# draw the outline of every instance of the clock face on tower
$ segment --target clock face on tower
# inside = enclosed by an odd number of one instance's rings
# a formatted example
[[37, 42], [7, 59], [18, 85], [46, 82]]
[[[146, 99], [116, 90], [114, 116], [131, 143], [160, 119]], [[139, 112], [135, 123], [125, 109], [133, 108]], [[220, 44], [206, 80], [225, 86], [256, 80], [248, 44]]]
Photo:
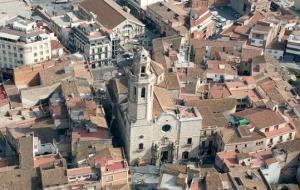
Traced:
[[168, 124], [162, 126], [162, 131], [165, 132], [169, 132], [171, 130], [171, 126]]

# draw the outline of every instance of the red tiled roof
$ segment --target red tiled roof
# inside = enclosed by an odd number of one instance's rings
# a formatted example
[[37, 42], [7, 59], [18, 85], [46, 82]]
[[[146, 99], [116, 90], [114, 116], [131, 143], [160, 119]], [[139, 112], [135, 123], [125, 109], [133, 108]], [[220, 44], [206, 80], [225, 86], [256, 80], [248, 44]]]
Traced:
[[[264, 164], [266, 160], [272, 159], [273, 157], [271, 150], [260, 150], [258, 151], [249, 153], [249, 157], [251, 157], [251, 168], [257, 168], [261, 167]], [[217, 153], [218, 157], [224, 160], [225, 165], [230, 168], [232, 167], [239, 166], [239, 165], [236, 158], [239, 153], [234, 150], [230, 151], [226, 151]]]
[[217, 85], [219, 86], [215, 86], [209, 89], [209, 92], [213, 98], [217, 99], [220, 98], [224, 98], [230, 96], [230, 92], [229, 91], [226, 87], [222, 85]]
[[[280, 113], [267, 109], [260, 110], [252, 109], [248, 109], [234, 114], [235, 116], [248, 119], [253, 126], [255, 126], [255, 128], [260, 129], [273, 126], [282, 124], [286, 122], [284, 118], [280, 115]], [[272, 132], [271, 130], [270, 133]]]
[[85, 167], [84, 167], [69, 169], [67, 171], [67, 175], [68, 177], [73, 176], [77, 176], [86, 174], [90, 174], [94, 172], [93, 171], [91, 167], [89, 166]]
[[114, 162], [110, 164], [107, 164], [106, 167], [107, 171], [114, 171], [118, 170], [123, 169], [125, 168], [125, 164], [124, 161], [117, 161], [119, 162]]
[[34, 159], [34, 167], [36, 168], [44, 164], [48, 164], [54, 162], [56, 159], [55, 155], [51, 155], [49, 156], [45, 156], [39, 157]]
[[99, 140], [106, 139], [110, 139], [111, 137], [110, 133], [108, 128], [97, 128], [97, 132], [88, 132], [88, 130], [82, 127], [77, 127], [79, 128], [73, 128], [72, 135], [72, 140], [86, 141]]
[[197, 26], [206, 20], [211, 16], [213, 15], [209, 12], [203, 15], [204, 16], [200, 15], [202, 16], [198, 18], [200, 19], [194, 20], [191, 21], [191, 26], [194, 27], [192, 26]]

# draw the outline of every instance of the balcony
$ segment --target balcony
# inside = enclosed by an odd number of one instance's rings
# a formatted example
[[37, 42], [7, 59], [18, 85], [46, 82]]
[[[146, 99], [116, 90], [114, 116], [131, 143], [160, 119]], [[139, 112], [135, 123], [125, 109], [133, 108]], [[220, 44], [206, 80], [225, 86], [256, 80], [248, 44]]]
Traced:
[[187, 143], [185, 144], [184, 144], [180, 147], [184, 148], [188, 147], [192, 147], [193, 143], [188, 143], [190, 144]]

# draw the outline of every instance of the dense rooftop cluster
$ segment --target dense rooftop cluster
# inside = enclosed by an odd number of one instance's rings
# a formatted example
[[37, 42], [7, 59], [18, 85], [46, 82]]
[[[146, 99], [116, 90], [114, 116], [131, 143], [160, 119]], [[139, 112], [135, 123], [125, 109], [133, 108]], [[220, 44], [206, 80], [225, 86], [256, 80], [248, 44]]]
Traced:
[[138, 190], [149, 189], [172, 190], [233, 190], [237, 189], [266, 190], [300, 190], [300, 185], [300, 41], [300, 1], [278, 0], [80, 0], [73, 1], [62, 0], [26, 0], [17, 4], [12, 1], [0, 3], [0, 135], [0, 190], [63, 190], [67, 189], [102, 190]]

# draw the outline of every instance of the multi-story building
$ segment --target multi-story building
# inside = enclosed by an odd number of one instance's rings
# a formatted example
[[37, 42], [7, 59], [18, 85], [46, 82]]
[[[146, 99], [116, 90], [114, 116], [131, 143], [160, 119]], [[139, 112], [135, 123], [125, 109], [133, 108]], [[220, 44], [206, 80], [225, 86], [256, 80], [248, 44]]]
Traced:
[[187, 11], [182, 7], [177, 6], [173, 4], [171, 3], [173, 2], [159, 2], [148, 6], [148, 7], [145, 14], [148, 19], [155, 24], [155, 25], [162, 35], [167, 36], [175, 35], [177, 34], [184, 35], [188, 33], [188, 29], [185, 26], [185, 19], [188, 15], [188, 11]]
[[270, 9], [271, 2], [267, 0], [261, 0], [257, 1], [251, 0], [241, 0], [243, 1], [235, 0], [230, 0], [230, 6], [236, 11], [240, 14], [243, 15], [247, 15], [256, 11], [266, 11]]
[[112, 52], [112, 45], [110, 40], [108, 36], [105, 32], [101, 31], [100, 27], [98, 24], [94, 23], [95, 24], [82, 24], [77, 27], [73, 27], [72, 30], [70, 37], [71, 45], [72, 49], [76, 52], [78, 51], [82, 53], [83, 53], [87, 60], [95, 66], [109, 65], [111, 64]]
[[[143, 49], [141, 52], [137, 52], [134, 61], [133, 68], [125, 70], [128, 80], [128, 86], [122, 84], [122, 86], [128, 90], [128, 102], [118, 102], [114, 105], [115, 111], [115, 117], [118, 121], [118, 125], [122, 136], [125, 147], [125, 151], [130, 164], [142, 163], [159, 164], [162, 162], [171, 162], [182, 159], [194, 158], [198, 157], [200, 137], [200, 131], [202, 127], [202, 117], [198, 109], [193, 107], [180, 106], [176, 106], [167, 89], [155, 85], [156, 78], [151, 69], [151, 60], [147, 51]], [[117, 95], [123, 90], [119, 88], [121, 84], [116, 84], [117, 88], [112, 90], [112, 98], [117, 100]]]
[[12, 20], [4, 27], [0, 29], [0, 64], [2, 68], [6, 68], [11, 69], [23, 65], [30, 65], [42, 62], [51, 59], [51, 45], [50, 36], [43, 31], [37, 28], [35, 22], [26, 19], [22, 17], [17, 17]]
[[243, 152], [249, 152], [258, 150], [262, 149], [271, 148], [277, 144], [294, 140], [296, 131], [294, 126], [290, 123], [288, 118], [277, 111], [273, 111], [268, 109], [260, 109], [249, 109], [233, 114], [234, 119], [230, 121], [233, 127], [228, 127], [224, 129], [224, 130], [217, 139], [217, 142], [219, 146], [219, 150], [229, 151], [230, 150], [235, 150]]
[[87, 20], [95, 20], [102, 26], [110, 32], [114, 33], [119, 39], [122, 45], [131, 41], [134, 39], [139, 39], [144, 36], [145, 28], [144, 24], [132, 15], [126, 11], [115, 2], [112, 0], [85, 0], [79, 3], [78, 10], [78, 14], [83, 18]]
[[261, 47], [265, 47], [267, 46], [273, 41], [277, 34], [277, 27], [272, 24], [262, 23], [258, 23], [252, 28], [249, 37], [250, 43], [252, 46]]
[[231, 65], [218, 60], [208, 60], [206, 64], [207, 64], [207, 68], [205, 72], [207, 80], [210, 81], [216, 82], [220, 82], [231, 81], [237, 78], [237, 72]]
[[49, 27], [63, 44], [66, 46], [69, 46], [70, 44], [69, 38], [70, 36], [70, 32], [72, 27], [76, 27], [83, 23], [87, 23], [90, 21], [83, 20], [77, 15], [75, 11], [73, 12], [67, 12], [66, 14], [62, 15], [54, 16], [50, 18], [50, 22]]
[[296, 31], [293, 31], [291, 35], [289, 37], [287, 41], [286, 52], [287, 53], [292, 54], [296, 56], [300, 56], [300, 30]]
[[213, 20], [213, 16], [209, 9], [205, 7], [206, 8], [201, 8], [195, 9], [191, 11], [190, 20], [190, 32], [192, 36], [192, 38], [201, 39], [205, 39], [211, 36], [212, 36], [215, 31], [215, 23]]

